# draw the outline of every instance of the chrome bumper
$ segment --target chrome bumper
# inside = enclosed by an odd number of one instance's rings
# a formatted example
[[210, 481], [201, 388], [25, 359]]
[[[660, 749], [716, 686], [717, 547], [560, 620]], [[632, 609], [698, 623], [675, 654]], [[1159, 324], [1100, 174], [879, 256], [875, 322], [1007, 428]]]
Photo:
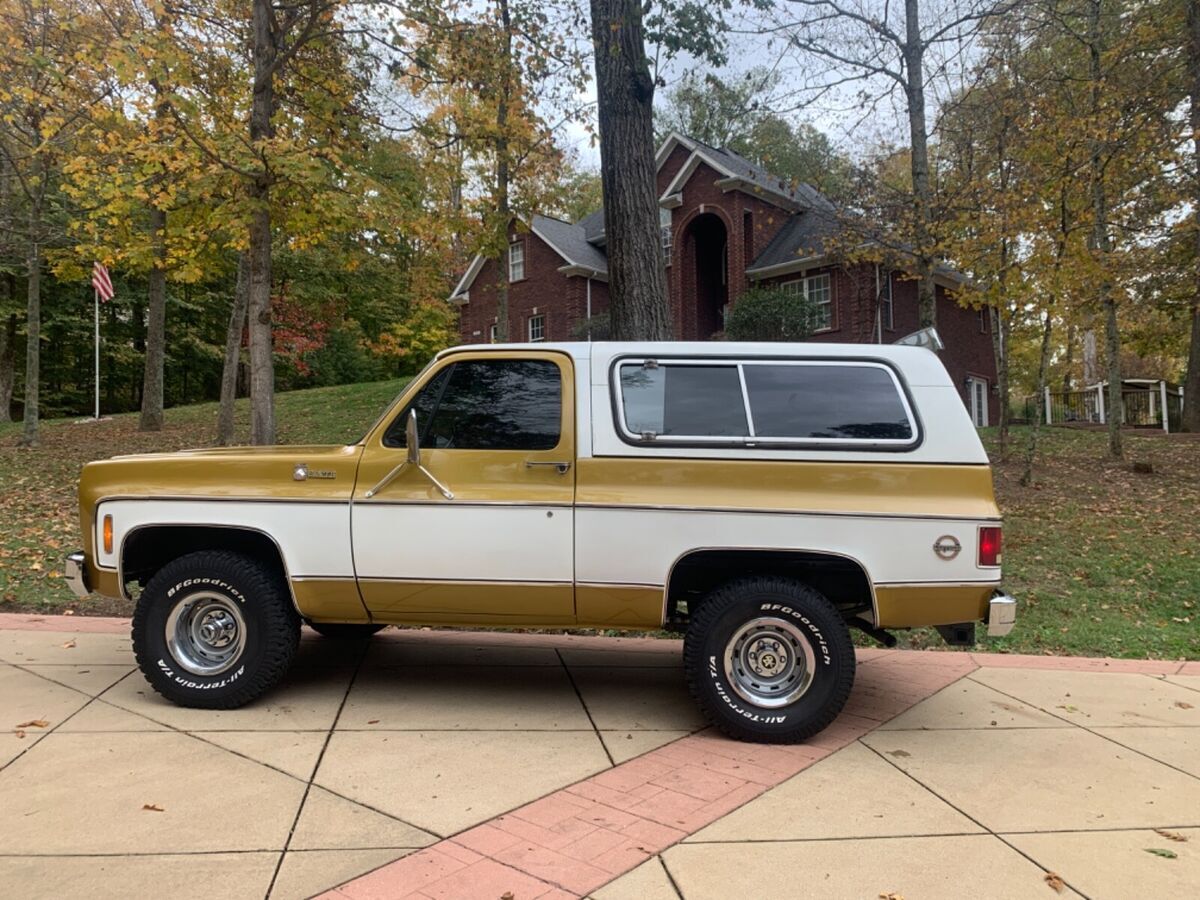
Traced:
[[987, 634], [993, 637], [1004, 636], [1010, 633], [1014, 626], [1016, 617], [1016, 599], [1008, 595], [997, 593], [989, 602], [987, 621]]
[[87, 597], [90, 591], [87, 581], [85, 554], [81, 551], [69, 555], [65, 562], [65, 578], [73, 593], [80, 599]]

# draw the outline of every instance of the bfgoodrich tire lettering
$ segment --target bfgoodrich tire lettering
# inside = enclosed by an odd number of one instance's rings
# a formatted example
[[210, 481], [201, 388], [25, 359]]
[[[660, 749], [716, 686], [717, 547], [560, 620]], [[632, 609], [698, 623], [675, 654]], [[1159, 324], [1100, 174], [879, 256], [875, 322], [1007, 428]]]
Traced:
[[832, 722], [846, 703], [855, 675], [855, 655], [845, 619], [823, 595], [803, 583], [781, 577], [755, 576], [736, 579], [711, 592], [692, 616], [684, 645], [684, 666], [689, 689], [709, 722], [734, 739], [768, 743], [796, 743], [813, 736]]
[[[281, 576], [258, 560], [230, 551], [202, 551], [179, 557], [150, 578], [138, 601], [132, 622], [133, 647], [140, 670], [157, 693], [181, 706], [228, 710], [244, 705], [274, 686], [285, 674], [298, 646], [300, 621]], [[181, 647], [179, 642], [203, 629], [208, 641]], [[208, 616], [202, 623], [194, 620], [195, 615]]]

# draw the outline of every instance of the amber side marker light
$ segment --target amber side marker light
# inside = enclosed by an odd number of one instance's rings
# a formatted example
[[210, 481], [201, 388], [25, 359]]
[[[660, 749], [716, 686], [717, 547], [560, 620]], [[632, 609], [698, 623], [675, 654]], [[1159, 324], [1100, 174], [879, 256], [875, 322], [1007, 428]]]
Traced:
[[979, 528], [978, 557], [978, 565], [984, 567], [995, 567], [1001, 564], [1002, 531], [1000, 527], [989, 526]]
[[113, 551], [113, 516], [110, 514], [103, 517], [103, 549], [106, 554], [111, 554]]

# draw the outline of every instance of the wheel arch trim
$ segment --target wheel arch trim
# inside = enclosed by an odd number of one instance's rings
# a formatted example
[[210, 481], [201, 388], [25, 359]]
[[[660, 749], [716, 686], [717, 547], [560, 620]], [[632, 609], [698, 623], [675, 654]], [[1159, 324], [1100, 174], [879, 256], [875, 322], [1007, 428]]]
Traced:
[[124, 533], [117, 554], [117, 569], [119, 589], [124, 599], [131, 600], [127, 593], [124, 571], [126, 555], [126, 546], [132, 537], [140, 532], [174, 528], [193, 529], [204, 529], [208, 531], [235, 531], [253, 534], [266, 538], [274, 548], [282, 571], [292, 605], [297, 615], [304, 616], [300, 608], [293, 588], [292, 579], [282, 547], [277, 540], [265, 530], [252, 526], [233, 524], [227, 524], [160, 522], [146, 522], [134, 526]]
[[690, 548], [678, 555], [669, 567], [663, 589], [662, 623], [668, 622], [668, 610], [671, 584], [679, 565], [692, 556], [703, 553], [768, 553], [782, 556], [793, 555], [823, 556], [844, 560], [854, 564], [862, 572], [869, 591], [873, 618], [878, 623], [879, 609], [874, 582], [866, 565], [859, 559], [847, 553], [824, 549], [767, 547], [763, 546], [702, 546]]

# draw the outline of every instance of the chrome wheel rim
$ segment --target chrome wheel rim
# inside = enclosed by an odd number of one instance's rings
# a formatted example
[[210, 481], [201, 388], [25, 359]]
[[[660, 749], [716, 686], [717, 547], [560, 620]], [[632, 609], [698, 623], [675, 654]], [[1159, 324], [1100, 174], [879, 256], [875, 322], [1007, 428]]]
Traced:
[[165, 627], [165, 636], [168, 649], [174, 661], [182, 668], [192, 674], [203, 676], [213, 676], [226, 671], [236, 663], [242, 654], [246, 638], [245, 621], [236, 602], [220, 594], [205, 591], [187, 595], [177, 602], [168, 616]]
[[815, 656], [810, 643], [800, 629], [790, 621], [775, 617], [758, 617], [742, 625], [729, 640], [724, 657], [724, 671], [731, 687], [740, 698], [756, 707], [772, 709], [789, 705], [803, 695], [811, 686], [815, 670]]

